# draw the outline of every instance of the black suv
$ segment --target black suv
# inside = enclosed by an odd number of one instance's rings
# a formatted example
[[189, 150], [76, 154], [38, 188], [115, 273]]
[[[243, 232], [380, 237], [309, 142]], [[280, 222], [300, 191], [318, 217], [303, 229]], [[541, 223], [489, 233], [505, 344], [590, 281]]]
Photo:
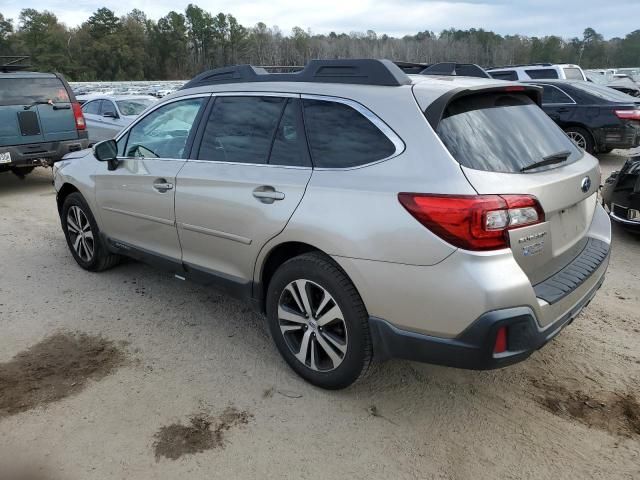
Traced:
[[84, 118], [79, 104], [76, 100], [71, 89], [62, 76], [52, 73], [41, 73], [20, 71], [14, 64], [3, 65], [0, 57], [0, 172], [12, 171], [22, 178], [37, 166], [50, 166], [68, 153], [86, 148], [89, 142]]

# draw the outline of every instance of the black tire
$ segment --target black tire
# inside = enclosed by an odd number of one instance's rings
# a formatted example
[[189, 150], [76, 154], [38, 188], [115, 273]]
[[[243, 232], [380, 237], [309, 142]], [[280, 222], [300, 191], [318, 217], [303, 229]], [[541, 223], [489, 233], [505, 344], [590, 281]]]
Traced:
[[[103, 244], [100, 238], [100, 232], [94, 217], [88, 205], [82, 195], [78, 191], [68, 195], [64, 201], [61, 214], [61, 223], [69, 249], [77, 263], [85, 270], [96, 272], [102, 271], [113, 267], [119, 262], [120, 257], [109, 252]], [[92, 244], [93, 246], [91, 255], [85, 255], [76, 251], [74, 247], [74, 240], [75, 232], [71, 231], [68, 222], [69, 213], [73, 207], [79, 208], [82, 213], [88, 221], [90, 231], [93, 238]], [[80, 251], [86, 253], [89, 251], [85, 249]]]
[[581, 137], [584, 139], [584, 149], [587, 153], [591, 154], [595, 154], [595, 143], [593, 137], [590, 132], [583, 128], [574, 126], [571, 126], [564, 129], [564, 130], [570, 137], [573, 135]]
[[[289, 260], [280, 266], [269, 283], [266, 301], [267, 318], [271, 334], [279, 351], [291, 368], [303, 378], [316, 386], [327, 389], [338, 389], [345, 388], [364, 376], [368, 370], [372, 357], [372, 348], [367, 311], [354, 285], [346, 275], [331, 259], [320, 253], [307, 253]], [[297, 358], [281, 330], [278, 315], [278, 306], [285, 289], [292, 282], [303, 279], [308, 280], [314, 287], [318, 286], [327, 291], [342, 312], [341, 328], [345, 326], [346, 350], [338, 366], [329, 371], [320, 371], [312, 369]], [[316, 335], [322, 336], [315, 326], [310, 349], [321, 352]], [[325, 327], [324, 339], [330, 327]]]
[[23, 179], [34, 170], [35, 167], [31, 166], [29, 167], [12, 167], [11, 170], [18, 178]]

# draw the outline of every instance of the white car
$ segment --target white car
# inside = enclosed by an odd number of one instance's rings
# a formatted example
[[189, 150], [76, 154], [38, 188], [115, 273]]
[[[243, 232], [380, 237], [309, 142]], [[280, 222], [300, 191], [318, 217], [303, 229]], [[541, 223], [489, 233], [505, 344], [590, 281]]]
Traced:
[[495, 67], [486, 69], [487, 73], [494, 79], [513, 81], [548, 79], [577, 80], [587, 81], [586, 75], [580, 66], [572, 64], [561, 64], [541, 63], [540, 64], [514, 65]]
[[129, 95], [111, 96], [95, 95], [87, 98], [82, 107], [83, 113], [85, 117], [91, 143], [113, 138], [125, 127], [129, 125], [134, 120], [145, 110], [150, 106], [157, 102], [157, 98], [146, 95]]

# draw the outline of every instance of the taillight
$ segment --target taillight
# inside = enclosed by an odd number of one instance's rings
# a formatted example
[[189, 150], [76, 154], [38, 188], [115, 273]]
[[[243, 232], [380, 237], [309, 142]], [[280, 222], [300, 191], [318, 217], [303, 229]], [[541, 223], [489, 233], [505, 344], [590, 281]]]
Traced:
[[640, 121], [640, 110], [636, 109], [632, 109], [634, 110], [615, 110], [614, 112], [615, 114], [619, 119], [636, 120]]
[[420, 194], [415, 193], [398, 193], [398, 199], [407, 211], [423, 225], [447, 242], [460, 248], [476, 251], [483, 251], [500, 249], [509, 247], [508, 231], [520, 227], [537, 224], [544, 221], [544, 212], [536, 198], [528, 195], [488, 195], [466, 196]]
[[86, 130], [86, 124], [85, 119], [83, 115], [82, 109], [80, 104], [76, 102], [72, 103], [72, 108], [75, 120], [76, 128], [78, 130]]

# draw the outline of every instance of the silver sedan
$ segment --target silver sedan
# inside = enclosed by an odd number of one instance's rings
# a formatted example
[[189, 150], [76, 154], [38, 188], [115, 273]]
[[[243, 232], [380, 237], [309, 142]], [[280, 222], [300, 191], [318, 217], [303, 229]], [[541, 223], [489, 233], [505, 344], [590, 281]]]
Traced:
[[115, 137], [121, 130], [130, 124], [148, 107], [158, 101], [155, 97], [144, 95], [129, 95], [109, 96], [102, 95], [98, 96], [89, 96], [86, 98], [79, 98], [79, 100], [85, 100], [82, 107], [83, 112], [86, 122], [90, 141], [93, 143]]

